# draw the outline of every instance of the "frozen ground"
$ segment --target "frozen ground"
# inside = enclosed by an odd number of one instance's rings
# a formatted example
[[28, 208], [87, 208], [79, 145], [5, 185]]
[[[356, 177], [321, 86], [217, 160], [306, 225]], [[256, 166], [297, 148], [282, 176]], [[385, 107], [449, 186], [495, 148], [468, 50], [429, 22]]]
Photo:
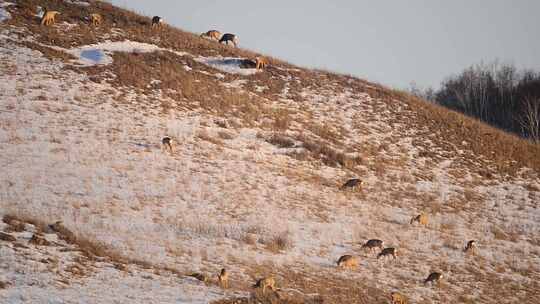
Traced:
[[[3, 223], [0, 231], [14, 237], [14, 241], [0, 241], [1, 270], [0, 282], [9, 282], [8, 288], [0, 289], [0, 298], [3, 303], [155, 303], [206, 303], [224, 297], [224, 292], [215, 287], [210, 287], [188, 276], [179, 276], [170, 272], [144, 268], [134, 265], [121, 265], [104, 258], [89, 257], [83, 254], [77, 246], [66, 243], [53, 233], [43, 234], [35, 233], [36, 227], [27, 223], [25, 231], [15, 232], [7, 230], [8, 226]], [[36, 234], [50, 243], [46, 245], [33, 244], [31, 240]]]
[[8, 20], [11, 16], [9, 12], [5, 10], [5, 7], [13, 4], [9, 2], [5, 2], [4, 1], [0, 2], [0, 22], [2, 22]]
[[229, 73], [245, 75], [245, 76], [250, 75], [257, 73], [257, 70], [253, 68], [243, 68], [242, 65], [246, 58], [243, 58], [219, 57], [199, 57], [194, 59], [197, 61], [206, 64], [216, 69]]
[[[143, 302], [155, 294], [155, 303], [196, 303], [225, 296], [227, 292], [242, 291], [259, 275], [275, 272], [285, 291], [294, 282], [288, 275], [301, 273], [312, 286], [329, 285], [348, 280], [364, 282], [385, 291], [398, 289], [417, 303], [445, 303], [456, 302], [491, 303], [496, 296], [504, 303], [530, 303], [531, 290], [540, 288], [540, 243], [539, 176], [526, 168], [516, 177], [496, 176], [488, 182], [471, 170], [476, 158], [464, 152], [448, 153], [430, 139], [429, 131], [401, 119], [410, 111], [397, 102], [391, 106], [368, 94], [330, 83], [323, 87], [303, 87], [294, 101], [292, 97], [294, 84], [304, 81], [293, 74], [279, 78], [286, 83], [278, 99], [266, 99], [268, 106], [288, 108], [295, 119], [286, 133], [321, 138], [330, 134], [349, 134], [353, 136], [336, 136], [335, 148], [363, 159], [354, 171], [313, 161], [302, 161], [288, 155], [304, 147], [278, 148], [264, 140], [272, 132], [259, 126], [229, 127], [221, 121], [235, 121], [200, 111], [159, 111], [162, 101], [173, 102], [159, 92], [146, 93], [90, 81], [88, 75], [65, 68], [65, 62], [48, 60], [40, 52], [18, 45], [8, 29], [0, 27], [0, 156], [0, 195], [1, 213], [17, 213], [51, 222], [61, 220], [74, 232], [106, 244], [122, 254], [163, 267], [172, 267], [183, 273], [194, 271], [213, 273], [227, 266], [233, 279], [233, 291], [225, 292], [165, 273], [151, 274], [134, 266], [130, 276], [103, 263], [94, 263], [94, 270], [83, 279], [68, 279], [74, 290], [55, 285], [55, 274], [44, 265], [28, 262], [49, 254], [61, 261], [73, 260], [76, 255], [60, 256], [55, 248], [15, 250], [15, 246], [0, 241], [1, 257], [14, 261], [0, 265], [10, 287], [0, 291], [0, 300], [16, 303], [56, 299], [60, 302], [82, 302], [73, 298], [77, 291], [91, 302], [114, 302], [115, 293], [100, 290], [118, 290], [118, 303]], [[241, 69], [238, 58], [195, 57], [197, 61], [217, 69], [201, 70], [185, 65], [185, 73], [236, 73], [241, 78], [227, 83], [224, 76], [217, 77], [223, 86], [237, 90], [248, 91], [253, 69]], [[107, 63], [109, 52], [143, 50], [149, 52], [162, 49], [154, 45], [126, 41], [118, 43], [103, 43], [65, 51], [86, 59], [85, 64]], [[360, 244], [373, 237], [399, 249], [398, 260], [377, 260], [374, 255], [360, 250]], [[335, 272], [335, 262], [342, 253], [360, 256], [360, 270]], [[360, 171], [367, 184], [361, 193], [343, 193], [337, 187]], [[434, 269], [446, 273], [442, 288], [424, 287], [420, 282]], [[430, 213], [430, 224], [424, 228], [407, 224], [412, 216], [421, 212]], [[160, 139], [167, 134], [178, 142], [172, 155], [160, 150]], [[461, 251], [469, 239], [477, 239], [480, 251], [474, 257]], [[279, 237], [290, 243], [286, 249], [276, 251], [269, 247]], [[428, 147], [436, 157], [419, 157], [420, 149]], [[265, 83], [255, 82], [251, 94], [262, 93]], [[305, 295], [318, 292], [307, 285], [299, 293]], [[15, 235], [24, 245], [29, 234]], [[464, 165], [463, 158], [470, 159], [473, 165]], [[186, 55], [180, 50], [172, 50], [180, 57]]]

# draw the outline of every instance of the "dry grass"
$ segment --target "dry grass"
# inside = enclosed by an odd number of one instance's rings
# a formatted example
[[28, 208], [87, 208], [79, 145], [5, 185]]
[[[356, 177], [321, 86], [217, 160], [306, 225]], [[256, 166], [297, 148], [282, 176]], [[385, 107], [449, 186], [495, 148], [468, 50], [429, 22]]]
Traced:
[[323, 141], [313, 140], [309, 138], [304, 135], [297, 136], [298, 141], [302, 142], [302, 147], [310, 153], [310, 157], [314, 159], [318, 159], [322, 161], [326, 166], [336, 167], [340, 166], [344, 168], [350, 169], [354, 169], [356, 165], [361, 164], [362, 160], [359, 156], [355, 156], [351, 157], [342, 152], [338, 151], [333, 148], [327, 143]]
[[[271, 89], [259, 95], [272, 98], [283, 88], [283, 81], [271, 75], [281, 75], [294, 76], [302, 81], [291, 84], [291, 95], [295, 95], [303, 87], [323, 88], [328, 83], [334, 83], [343, 87], [348, 87], [357, 92], [368, 92], [370, 96], [392, 104], [399, 100], [409, 112], [400, 112], [404, 120], [427, 127], [439, 136], [433, 138], [437, 144], [451, 152], [458, 148], [483, 157], [496, 163], [495, 170], [482, 166], [474, 169], [486, 178], [491, 178], [495, 171], [514, 174], [522, 167], [526, 166], [535, 170], [540, 170], [540, 146], [488, 126], [480, 122], [442, 107], [426, 102], [404, 92], [388, 89], [381, 86], [348, 76], [322, 71], [309, 71], [301, 69], [285, 72], [274, 68], [266, 73], [259, 73], [252, 77], [254, 83], [263, 83]], [[245, 50], [227, 47], [169, 26], [156, 33], [149, 28], [150, 18], [138, 15], [103, 2], [97, 2], [89, 7], [82, 7], [59, 1], [30, 0], [17, 3], [17, 11], [34, 12], [36, 5], [45, 6], [63, 12], [60, 22], [65, 21], [82, 25], [71, 29], [70, 36], [55, 28], [45, 28], [38, 25], [39, 21], [32, 13], [15, 14], [8, 24], [26, 24], [33, 32], [38, 34], [40, 42], [51, 43], [64, 47], [70, 47], [99, 42], [97, 36], [111, 33], [111, 26], [120, 27], [131, 40], [156, 44], [155, 38], [161, 38], [157, 44], [161, 47], [187, 51], [195, 55], [210, 56], [216, 55], [252, 58], [258, 54]], [[215, 81], [202, 73], [195, 78], [184, 74], [181, 65], [186, 64], [201, 70], [212, 70], [186, 58], [179, 61], [176, 55], [159, 53], [156, 58], [156, 54], [115, 54], [114, 70], [119, 77], [116, 81], [124, 85], [146, 88], [151, 79], [161, 79], [160, 89], [171, 88], [178, 93], [170, 93], [172, 98], [205, 99], [204, 96], [212, 96], [211, 100], [201, 100], [202, 108], [217, 110], [227, 109], [226, 105], [231, 103], [225, 95], [226, 102], [216, 102], [220, 97], [214, 99]], [[253, 107], [253, 103], [239, 102], [243, 108], [225, 112], [240, 113], [246, 121], [255, 121], [264, 113], [259, 106]], [[273, 129], [280, 131], [288, 129], [292, 120], [287, 109], [281, 109], [270, 115], [273, 119]], [[311, 131], [325, 140], [336, 140], [342, 132], [314, 124]], [[104, 16], [105, 24], [97, 28], [87, 26], [85, 17], [95, 12]], [[49, 56], [64, 59], [65, 55], [33, 44], [32, 48], [41, 49]], [[288, 67], [295, 68], [284, 62], [272, 58], [272, 66]], [[238, 79], [238, 75], [226, 75], [228, 81]], [[331, 157], [326, 160], [334, 164]]]
[[294, 245], [290, 236], [290, 234], [288, 231], [274, 236], [267, 240], [263, 241], [265, 245], [266, 249], [272, 252], [277, 253], [293, 248]]
[[[380, 88], [382, 94], [387, 97], [388, 102], [395, 102], [394, 99], [402, 101], [412, 110], [419, 125], [428, 126], [434, 132], [441, 134], [434, 140], [445, 138], [446, 143], [440, 139], [437, 143], [448, 151], [455, 151], [456, 148], [471, 151], [473, 155], [479, 155], [495, 163], [497, 173], [515, 174], [522, 167], [528, 167], [540, 171], [540, 145], [528, 141], [490, 126], [477, 120], [435, 104], [422, 100], [404, 92]], [[486, 169], [477, 168], [487, 179], [494, 173]]]
[[[79, 235], [62, 225], [56, 225], [56, 232], [59, 238], [65, 241], [69, 244], [77, 245], [80, 251], [89, 258], [98, 257], [106, 258], [115, 263], [120, 264], [135, 264], [147, 268], [155, 267], [148, 262], [140, 260], [136, 260], [123, 255], [116, 250], [105, 244], [96, 240]], [[36, 228], [38, 233], [42, 233], [49, 230], [49, 224], [44, 222], [40, 219], [32, 218], [19, 214], [10, 213], [4, 216], [2, 220], [10, 226], [15, 225], [24, 227], [26, 223], [34, 225]]]

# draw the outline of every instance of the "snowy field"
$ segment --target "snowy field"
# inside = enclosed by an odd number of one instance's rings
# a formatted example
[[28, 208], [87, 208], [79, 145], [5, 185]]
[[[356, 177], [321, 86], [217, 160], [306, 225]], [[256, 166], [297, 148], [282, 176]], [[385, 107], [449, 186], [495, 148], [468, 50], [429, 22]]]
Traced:
[[[391, 106], [369, 95], [329, 82], [325, 88], [305, 87], [298, 93], [302, 100], [292, 100], [292, 85], [303, 81], [295, 76], [279, 78], [286, 83], [278, 100], [266, 100], [269, 106], [289, 109], [294, 119], [286, 134], [292, 137], [299, 134], [316, 138], [330, 132], [347, 135], [334, 144], [349, 155], [363, 158], [354, 171], [313, 161], [301, 161], [289, 155], [306, 150], [300, 142], [293, 147], [276, 147], [265, 140], [273, 133], [261, 125], [229, 127], [221, 123], [225, 118], [200, 111], [172, 111], [165, 114], [158, 110], [163, 101], [174, 102], [157, 90], [150, 94], [89, 80], [87, 75], [64, 68], [68, 65], [110, 65], [112, 52], [171, 52], [180, 58], [187, 56], [204, 65], [214, 74], [224, 72], [244, 78], [226, 83], [225, 76], [216, 77], [224, 87], [246, 92], [255, 69], [241, 69], [242, 57], [203, 57], [136, 41], [107, 42], [70, 49], [54, 48], [78, 57], [73, 63], [47, 59], [40, 52], [17, 44], [13, 33], [24, 29], [0, 26], [0, 168], [0, 214], [15, 213], [53, 223], [60, 219], [71, 231], [103, 243], [124, 255], [162, 267], [171, 267], [183, 273], [198, 271], [216, 274], [223, 266], [230, 270], [235, 288], [227, 291], [168, 273], [155, 274], [132, 265], [128, 275], [105, 262], [95, 262], [86, 277], [74, 280], [67, 274], [71, 289], [56, 281], [77, 253], [62, 254], [57, 247], [17, 249], [13, 244], [0, 241], [2, 281], [12, 282], [8, 288], [0, 290], [0, 303], [70, 303], [95, 302], [108, 303], [204, 303], [235, 294], [244, 294], [255, 277], [275, 272], [285, 294], [294, 292], [286, 284], [290, 272], [302, 273], [315, 284], [325, 278], [334, 282], [342, 280], [360, 281], [386, 291], [399, 290], [416, 303], [446, 303], [455, 302], [493, 303], [490, 299], [499, 295], [502, 303], [514, 303], [514, 298], [526, 303], [531, 290], [539, 288], [540, 266], [540, 182], [537, 173], [526, 168], [516, 177], [496, 176], [488, 182], [462, 163], [467, 152], [451, 154], [433, 143], [425, 130], [400, 119], [408, 110], [398, 103]], [[383, 239], [386, 246], [399, 249], [398, 259], [376, 259], [376, 254], [360, 250], [362, 243], [371, 238]], [[342, 254], [359, 255], [359, 270], [336, 272], [335, 261]], [[360, 193], [339, 192], [340, 184], [361, 172], [366, 185]], [[446, 278], [439, 289], [420, 284], [432, 270], [444, 272]], [[167, 134], [176, 140], [173, 154], [162, 151], [159, 140]], [[424, 211], [430, 215], [427, 227], [409, 224], [410, 218]], [[39, 260], [48, 256], [62, 262], [57, 274]], [[476, 239], [479, 247], [475, 256], [462, 252], [466, 241]], [[419, 157], [420, 147], [429, 147], [438, 157]], [[249, 94], [259, 94], [268, 87], [257, 81]], [[32, 235], [24, 231], [14, 236], [24, 245]], [[305, 128], [309, 123], [324, 126], [318, 133]], [[277, 239], [288, 243], [280, 250], [271, 248]], [[185, 65], [185, 73], [210, 72]], [[306, 298], [317, 291], [293, 290]]]

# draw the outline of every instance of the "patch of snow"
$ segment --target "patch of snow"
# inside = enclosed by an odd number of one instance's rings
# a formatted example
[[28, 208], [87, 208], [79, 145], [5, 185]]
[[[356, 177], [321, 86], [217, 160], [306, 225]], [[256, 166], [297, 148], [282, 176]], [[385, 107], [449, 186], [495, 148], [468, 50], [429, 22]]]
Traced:
[[75, 4], [75, 5], [84, 6], [90, 6], [90, 3], [85, 1], [77, 1], [69, 0], [65, 0], [66, 3]]
[[167, 51], [172, 52], [180, 56], [186, 55], [187, 53], [162, 48], [157, 45], [126, 40], [127, 41], [121, 41], [113, 42], [109, 41], [97, 44], [88, 45], [76, 48], [64, 50], [66, 52], [73, 55], [78, 58], [77, 62], [82, 66], [105, 65], [111, 64], [113, 60], [110, 53], [115, 52], [145, 53], [159, 51]]
[[221, 84], [225, 87], [230, 88], [236, 88], [240, 89], [244, 86], [243, 85], [247, 83], [247, 80], [243, 79], [237, 79], [239, 80], [235, 80], [229, 83], [225, 83]]
[[44, 14], [45, 10], [40, 6], [36, 6], [36, 11], [37, 13], [33, 16], [39, 17], [37, 18], [42, 18]]
[[112, 57], [110, 56], [111, 52], [120, 52], [143, 53], [152, 52], [160, 50], [158, 46], [150, 44], [131, 41], [121, 41], [119, 42], [106, 42], [97, 44], [82, 46], [82, 47], [66, 50], [66, 52], [79, 58], [78, 63], [84, 66], [103, 65], [111, 64], [113, 61]]
[[199, 62], [207, 65], [224, 72], [232, 74], [252, 75], [258, 72], [256, 68], [243, 68], [241, 67], [245, 60], [244, 58], [224, 57], [198, 57], [194, 59]]
[[264, 91], [264, 90], [268, 90], [270, 88], [267, 86], [263, 86], [255, 85], [255, 91], [260, 93]]
[[13, 3], [7, 2], [1, 2], [0, 5], [0, 22], [3, 22], [10, 19], [11, 17], [10, 13], [6, 10], [5, 11], [5, 7], [12, 5], [13, 5]]
[[184, 69], [187, 71], [190, 71], [194, 69], [187, 65], [184, 65]]

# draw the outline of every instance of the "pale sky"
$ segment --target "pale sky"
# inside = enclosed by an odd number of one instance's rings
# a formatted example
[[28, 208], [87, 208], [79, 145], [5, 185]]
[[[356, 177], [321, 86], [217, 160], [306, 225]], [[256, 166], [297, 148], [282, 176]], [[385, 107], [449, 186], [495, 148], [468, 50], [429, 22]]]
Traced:
[[159, 15], [168, 23], [187, 31], [198, 33], [213, 29], [238, 34], [241, 47], [251, 49], [306, 67], [315, 67], [353, 75], [393, 87], [407, 88], [412, 81], [423, 87], [428, 86], [437, 87], [445, 77], [459, 72], [471, 64], [496, 60], [514, 64], [520, 68], [540, 69], [540, 0], [352, 0], [348, 1], [314, 0], [269, 0], [265, 1], [249, 0], [111, 0], [112, 3], [148, 16]]

